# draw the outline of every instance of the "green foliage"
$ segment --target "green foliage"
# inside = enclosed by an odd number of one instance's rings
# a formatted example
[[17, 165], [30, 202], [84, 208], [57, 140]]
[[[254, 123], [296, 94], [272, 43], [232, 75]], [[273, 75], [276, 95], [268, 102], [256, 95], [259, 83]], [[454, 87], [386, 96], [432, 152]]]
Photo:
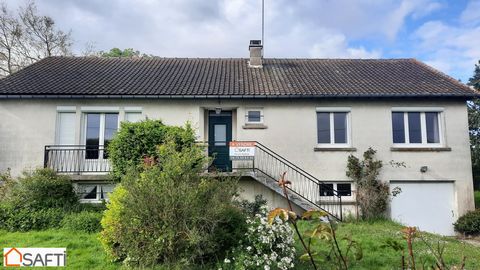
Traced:
[[458, 219], [454, 225], [456, 231], [470, 235], [476, 235], [480, 234], [480, 208], [475, 210], [467, 213]]
[[92, 212], [104, 213], [102, 212], [106, 210], [106, 203], [80, 203], [70, 208], [70, 210], [71, 212], [76, 213], [85, 211]]
[[42, 230], [52, 228], [57, 228], [59, 227], [64, 216], [65, 215], [63, 210], [58, 208], [36, 209], [35, 210], [26, 208], [16, 209], [10, 206], [6, 205], [0, 205], [0, 218], [1, 216], [0, 227], [3, 229], [10, 231], [19, 231]]
[[479, 59], [478, 64], [475, 64], [475, 67], [473, 76], [470, 79], [469, 77], [469, 81], [467, 84], [473, 87], [474, 89], [479, 90], [480, 90], [480, 61]]
[[121, 49], [117, 48], [116, 48], [109, 49], [111, 50], [107, 52], [103, 51], [100, 52], [100, 56], [103, 57], [153, 57], [150, 55], [144, 54], [137, 50], [135, 50], [132, 48]]
[[478, 209], [480, 209], [480, 191], [475, 191], [474, 194], [475, 207]]
[[[458, 260], [459, 262], [452, 263], [446, 261], [446, 242], [438, 240], [434, 241], [428, 234], [421, 232], [415, 227], [404, 227], [401, 231], [404, 240], [400, 240], [395, 238], [388, 238], [382, 248], [390, 248], [399, 254], [400, 260], [400, 265], [402, 270], [411, 269], [434, 269], [438, 270], [459, 269], [465, 269], [466, 255], [459, 256]], [[420, 241], [424, 244], [425, 249], [420, 249], [416, 247]]]
[[[474, 179], [476, 183], [477, 188], [480, 188], [480, 99], [475, 99], [467, 103], [468, 107], [468, 117], [469, 123], [470, 139], [472, 158], [472, 163]], [[471, 86], [478, 91], [480, 91], [480, 60], [478, 64], [475, 65], [474, 74], [469, 80], [467, 84]]]
[[280, 218], [276, 217], [269, 219], [270, 215], [267, 212], [267, 206], [262, 206], [258, 214], [253, 217], [249, 217], [247, 221], [248, 225], [248, 229], [239, 245], [232, 250], [230, 256], [224, 260], [218, 268], [232, 270], [242, 269], [246, 270], [267, 269], [280, 269], [282, 270], [293, 269], [294, 265], [295, 252], [293, 235], [294, 233], [288, 222]]
[[118, 184], [110, 195], [108, 204], [107, 205], [107, 210], [102, 218], [101, 222], [102, 230], [100, 240], [105, 251], [114, 261], [119, 261], [127, 257], [127, 252], [124, 247], [119, 244], [124, 241], [123, 234], [126, 230], [124, 222], [122, 222], [124, 212], [123, 199], [124, 201], [127, 193], [125, 188], [120, 184]]
[[158, 154], [157, 147], [163, 143], [168, 139], [174, 140], [178, 148], [188, 147], [195, 143], [195, 138], [193, 130], [189, 124], [184, 127], [169, 126], [165, 125], [159, 120], [145, 120], [137, 123], [122, 122], [120, 129], [108, 146], [109, 159], [112, 165], [112, 172], [116, 179], [120, 179], [124, 175], [132, 168], [141, 169], [144, 158], [158, 159]]
[[[310, 249], [310, 253], [314, 258], [316, 262], [320, 262], [322, 264], [331, 264], [333, 269], [349, 269], [352, 263], [353, 262], [360, 261], [363, 257], [363, 251], [359, 242], [353, 240], [350, 234], [339, 238], [337, 235], [337, 224], [330, 220], [328, 213], [320, 210], [313, 210], [303, 213], [303, 219], [309, 220], [313, 226], [313, 230], [304, 231], [303, 238], [308, 240], [310, 246], [317, 241], [323, 242], [329, 246], [328, 250], [326, 252], [320, 249], [314, 250]], [[309, 254], [305, 253], [300, 258], [301, 260], [308, 261], [309, 259]], [[341, 246], [342, 242], [346, 244], [342, 245]]]
[[96, 232], [100, 232], [101, 228], [100, 222], [102, 217], [102, 213], [96, 212], [83, 211], [78, 213], [71, 213], [65, 216], [62, 221], [61, 224], [63, 228], [68, 230], [75, 231], [81, 231], [91, 233]]
[[[388, 240], [392, 238], [400, 243], [405, 250], [407, 249], [406, 241], [402, 240], [402, 235], [400, 232], [403, 226], [394, 222], [385, 220], [378, 220], [376, 221], [361, 221], [350, 223], [341, 222], [337, 224], [336, 231], [337, 235], [342, 236], [352, 235], [356, 241], [361, 244], [363, 252], [363, 259], [351, 265], [349, 269], [353, 270], [376, 269], [401, 269], [401, 260], [400, 255], [401, 251], [397, 251], [385, 245]], [[443, 255], [445, 262], [450, 265], [457, 265], [461, 264], [463, 255], [467, 257], [465, 269], [480, 269], [480, 249], [472, 245], [464, 243], [453, 237], [443, 237], [439, 235], [423, 233], [423, 235], [429, 243], [445, 243], [445, 251]], [[414, 242], [414, 248], [430, 263], [434, 263], [435, 259], [429, 250], [425, 242], [421, 241]], [[299, 227], [301, 232], [312, 231], [314, 226], [307, 220], [299, 222]], [[329, 247], [322, 241], [318, 241], [312, 244], [312, 249], [319, 250], [327, 252]], [[309, 262], [298, 261], [295, 269], [306, 270], [311, 270], [312, 268]], [[296, 246], [297, 250], [300, 251], [297, 255], [304, 254], [300, 243], [297, 239]], [[346, 248], [347, 243], [344, 241], [339, 244], [342, 249]], [[331, 269], [327, 266], [319, 269]]]
[[[156, 163], [148, 162], [141, 171], [132, 170], [123, 177], [121, 185], [112, 192], [102, 223], [101, 241], [108, 254], [115, 260], [123, 260], [125, 265], [147, 267], [161, 263], [172, 264], [178, 263], [185, 265], [209, 263], [239, 240], [242, 234], [240, 231], [232, 231], [232, 228], [241, 228], [244, 218], [240, 210], [232, 206], [232, 199], [237, 191], [236, 181], [214, 177], [202, 176], [207, 161], [202, 149], [193, 144], [189, 147], [182, 147], [169, 139], [154, 153], [149, 153], [156, 156]], [[189, 135], [188, 140], [192, 141], [191, 132], [184, 131]]]
[[31, 172], [24, 172], [11, 187], [2, 202], [8, 204], [17, 209], [24, 208], [35, 210], [50, 208], [61, 208], [68, 209], [78, 204], [78, 198], [75, 193], [70, 177], [58, 175], [53, 171], [49, 169], [38, 169]]
[[[120, 265], [110, 262], [103, 251], [98, 239], [98, 234], [89, 233], [59, 229], [49, 229], [51, 230], [20, 232], [12, 232], [0, 231], [0, 243], [2, 247], [0, 250], [0, 258], [3, 258], [3, 247], [66, 247], [68, 255], [67, 262], [67, 267], [58, 269], [64, 269], [113, 270], [122, 269]], [[2, 267], [3, 259], [0, 259], [0, 269], [9, 269]], [[43, 268], [46, 269], [56, 269], [58, 268]], [[10, 267], [10, 269], [22, 269]]]
[[1, 176], [3, 185], [0, 191], [1, 195], [0, 202], [0, 228], [12, 231], [44, 230], [50, 228], [58, 228], [65, 214], [71, 211], [81, 210], [81, 207], [71, 181], [67, 176], [61, 176], [48, 169], [38, 169], [31, 172], [24, 172], [22, 176], [17, 179], [12, 179], [8, 173]]
[[233, 203], [242, 209], [244, 213], [251, 217], [253, 217], [257, 214], [259, 214], [262, 207], [266, 206], [267, 202], [267, 200], [263, 198], [262, 194], [258, 194], [257, 196], [256, 194], [254, 201], [252, 202], [248, 200], [244, 200], [236, 201]]
[[346, 175], [355, 182], [357, 190], [356, 199], [361, 211], [361, 217], [364, 219], [375, 219], [384, 217], [388, 204], [389, 196], [389, 188], [387, 184], [377, 179], [383, 165], [382, 161], [376, 159], [375, 157], [376, 151], [371, 148], [363, 153], [363, 160], [361, 161], [357, 157], [350, 155], [348, 159]]

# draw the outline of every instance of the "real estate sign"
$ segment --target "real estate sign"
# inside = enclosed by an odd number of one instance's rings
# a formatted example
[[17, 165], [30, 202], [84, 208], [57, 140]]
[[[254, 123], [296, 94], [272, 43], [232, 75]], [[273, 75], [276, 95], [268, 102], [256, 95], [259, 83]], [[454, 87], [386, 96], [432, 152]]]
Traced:
[[233, 141], [229, 143], [229, 155], [231, 160], [252, 160], [254, 159], [255, 151], [255, 142], [237, 142]]

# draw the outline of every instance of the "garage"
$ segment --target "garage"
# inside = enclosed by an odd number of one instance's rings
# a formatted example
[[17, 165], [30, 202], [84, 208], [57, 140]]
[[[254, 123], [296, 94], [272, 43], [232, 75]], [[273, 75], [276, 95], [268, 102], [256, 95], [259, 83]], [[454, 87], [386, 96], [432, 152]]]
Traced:
[[454, 235], [454, 231], [453, 224], [456, 220], [455, 213], [455, 201], [454, 182], [438, 181], [390, 181], [390, 189], [392, 190], [397, 187], [401, 188], [401, 193], [392, 198], [391, 207], [391, 218], [405, 225], [418, 227], [420, 230], [445, 235]]

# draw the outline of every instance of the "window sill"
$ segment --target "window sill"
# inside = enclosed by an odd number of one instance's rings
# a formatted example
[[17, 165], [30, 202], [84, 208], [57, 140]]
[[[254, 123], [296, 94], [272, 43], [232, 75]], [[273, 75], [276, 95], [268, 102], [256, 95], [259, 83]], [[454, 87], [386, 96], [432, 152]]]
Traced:
[[266, 125], [262, 124], [246, 124], [241, 127], [244, 129], [267, 129], [268, 127]]
[[314, 147], [314, 152], [353, 152], [357, 151], [357, 149], [353, 147]]
[[390, 147], [391, 151], [402, 152], [446, 152], [451, 151], [453, 150], [449, 147], [417, 147], [411, 146], [413, 147], [407, 146], [403, 147]]

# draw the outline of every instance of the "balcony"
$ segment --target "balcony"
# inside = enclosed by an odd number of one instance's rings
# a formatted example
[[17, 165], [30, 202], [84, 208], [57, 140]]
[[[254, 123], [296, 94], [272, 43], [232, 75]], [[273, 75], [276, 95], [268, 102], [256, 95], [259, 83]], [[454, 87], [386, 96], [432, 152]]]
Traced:
[[49, 168], [58, 173], [69, 174], [107, 174], [110, 170], [110, 164], [104, 146], [92, 145], [48, 145], [45, 146], [44, 159], [44, 167]]

